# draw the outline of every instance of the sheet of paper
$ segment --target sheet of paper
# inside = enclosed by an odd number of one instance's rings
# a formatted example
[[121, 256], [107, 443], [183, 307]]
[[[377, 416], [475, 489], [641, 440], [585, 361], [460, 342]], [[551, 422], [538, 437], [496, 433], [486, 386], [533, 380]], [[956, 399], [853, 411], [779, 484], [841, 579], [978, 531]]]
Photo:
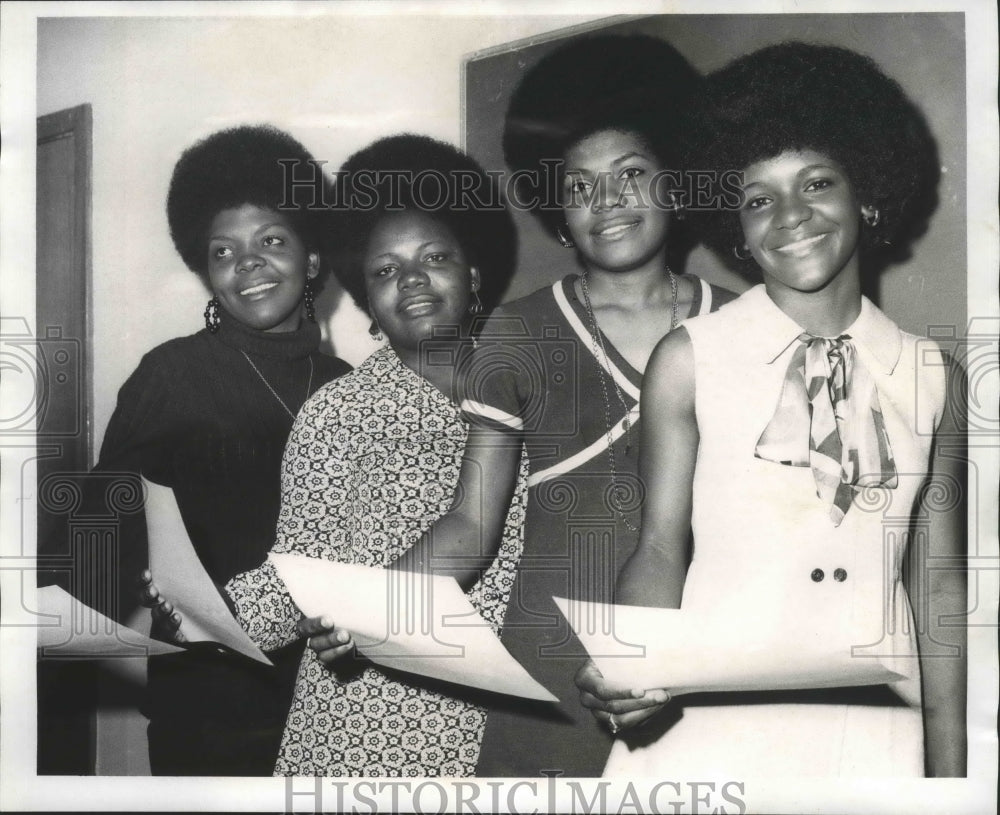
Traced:
[[179, 652], [182, 648], [150, 638], [114, 621], [78, 600], [57, 585], [38, 588], [37, 594], [39, 610], [38, 629], [38, 649], [42, 657], [101, 659], [128, 657], [144, 657]]
[[208, 641], [218, 643], [250, 658], [268, 665], [273, 664], [254, 643], [233, 616], [215, 585], [205, 570], [189, 538], [172, 489], [143, 480], [146, 491], [146, 514], [148, 531], [150, 566], [154, 581], [162, 596], [170, 600], [183, 617], [182, 631], [189, 642]]
[[828, 631], [807, 630], [793, 620], [783, 631], [772, 628], [764, 631], [744, 619], [687, 610], [598, 604], [553, 598], [606, 680], [626, 688], [667, 688], [674, 695], [703, 691], [801, 689], [880, 684], [906, 678], [875, 657], [852, 655], [850, 642]]
[[452, 577], [436, 576], [428, 577], [354, 564], [344, 564], [292, 554], [270, 554], [270, 558], [301, 611], [308, 617], [327, 616], [337, 625], [351, 631], [358, 649], [371, 661], [384, 666], [468, 686], [531, 699], [557, 702], [556, 698], [532, 678], [507, 651]]

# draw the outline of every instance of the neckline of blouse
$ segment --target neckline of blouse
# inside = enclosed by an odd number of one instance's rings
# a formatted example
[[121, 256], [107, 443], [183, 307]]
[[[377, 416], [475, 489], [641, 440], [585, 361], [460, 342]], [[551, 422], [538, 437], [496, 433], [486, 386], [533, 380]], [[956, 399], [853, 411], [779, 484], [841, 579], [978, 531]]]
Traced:
[[386, 345], [375, 351], [368, 359], [374, 361], [379, 358], [383, 359], [393, 368], [412, 381], [414, 386], [423, 392], [430, 393], [437, 399], [441, 400], [455, 410], [459, 409], [458, 404], [428, 380], [404, 364], [391, 345]]
[[239, 351], [244, 351], [258, 356], [289, 360], [303, 359], [318, 350], [320, 339], [320, 328], [314, 323], [304, 320], [297, 330], [289, 332], [265, 332], [250, 328], [223, 313], [219, 331], [213, 336], [224, 344]]

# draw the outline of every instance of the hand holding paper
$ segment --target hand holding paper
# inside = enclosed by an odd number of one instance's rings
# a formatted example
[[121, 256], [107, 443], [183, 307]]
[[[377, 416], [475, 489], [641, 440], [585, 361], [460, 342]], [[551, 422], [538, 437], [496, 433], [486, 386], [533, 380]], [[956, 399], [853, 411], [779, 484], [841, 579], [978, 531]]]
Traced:
[[324, 616], [304, 618], [298, 622], [299, 633], [307, 639], [308, 646], [313, 650], [324, 664], [333, 669], [340, 660], [354, 653], [356, 645], [349, 631], [345, 628], [335, 626], [331, 620]]
[[610, 731], [615, 734], [620, 730], [637, 726], [660, 711], [671, 699], [670, 693], [663, 689], [622, 689], [607, 681], [592, 660], [588, 660], [575, 675], [575, 682], [580, 691], [580, 701], [583, 707], [590, 709], [596, 718], [607, 723]]
[[146, 505], [151, 571], [160, 594], [171, 601], [184, 617], [184, 633], [188, 642], [210, 641], [224, 645], [259, 662], [270, 665], [270, 661], [253, 642], [233, 616], [201, 562], [189, 538], [172, 490], [143, 480], [147, 498]]
[[153, 581], [151, 571], [147, 569], [142, 572], [139, 581], [142, 599], [142, 607], [150, 609], [152, 635], [156, 638], [166, 642], [170, 642], [180, 645], [188, 642], [182, 628], [183, 618], [168, 599], [162, 597], [157, 586]]
[[39, 617], [50, 619], [38, 621], [38, 649], [42, 657], [102, 659], [125, 657], [144, 657], [179, 652], [183, 649], [150, 638], [110, 619], [77, 600], [60, 587], [52, 585], [38, 589]]
[[742, 618], [689, 610], [607, 605], [553, 598], [606, 680], [624, 688], [665, 688], [672, 696], [701, 691], [802, 689], [889, 683], [904, 678], [875, 657], [853, 655], [851, 644], [829, 632], [803, 626], [790, 619], [785, 630], [761, 630]]
[[452, 577], [421, 575], [317, 559], [298, 555], [273, 553], [269, 556], [300, 610], [308, 617], [325, 616], [353, 634], [358, 649], [371, 661], [384, 666], [496, 692], [553, 702], [556, 698], [534, 680], [506, 650]]

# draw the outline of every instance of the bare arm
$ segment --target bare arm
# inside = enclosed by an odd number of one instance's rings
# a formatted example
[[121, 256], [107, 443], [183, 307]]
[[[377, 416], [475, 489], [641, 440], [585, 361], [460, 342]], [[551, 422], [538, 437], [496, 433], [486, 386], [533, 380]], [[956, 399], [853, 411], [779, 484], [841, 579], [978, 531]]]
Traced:
[[[967, 744], [966, 723], [967, 631], [965, 621], [967, 611], [966, 528], [966, 467], [965, 422], [958, 405], [946, 405], [941, 423], [936, 432], [930, 476], [923, 496], [921, 509], [930, 520], [926, 548], [918, 553], [918, 575], [922, 578], [912, 592], [919, 619], [922, 609], [926, 610], [926, 619], [917, 625], [922, 681], [927, 775], [933, 777], [965, 777]], [[955, 376], [960, 377], [959, 385], [965, 384], [960, 369], [955, 368]]]
[[648, 365], [641, 398], [642, 430], [640, 476], [646, 488], [639, 545], [634, 554], [626, 563], [617, 583], [616, 602], [622, 604], [677, 608], [680, 604], [689, 553], [693, 479], [699, 439], [695, 413], [695, 389], [693, 349], [687, 332], [681, 329], [670, 334], [656, 348]]
[[501, 542], [505, 521], [516, 485], [521, 452], [520, 439], [496, 430], [473, 428], [469, 434], [452, 506], [415, 545], [402, 554], [390, 567], [395, 570], [453, 575], [464, 589], [470, 588], [495, 558]]
[[[695, 413], [695, 390], [693, 349], [687, 332], [681, 329], [668, 335], [655, 349], [647, 367], [641, 396], [642, 428], [640, 475], [646, 488], [639, 545], [625, 565], [617, 581], [616, 602], [621, 604], [676, 608], [680, 606], [687, 565], [690, 534], [693, 477], [699, 439]], [[591, 710], [595, 717], [608, 723], [613, 732], [641, 724], [659, 711], [671, 699], [668, 690], [625, 689], [608, 684], [595, 665], [589, 661], [575, 676], [581, 695], [581, 704]]]

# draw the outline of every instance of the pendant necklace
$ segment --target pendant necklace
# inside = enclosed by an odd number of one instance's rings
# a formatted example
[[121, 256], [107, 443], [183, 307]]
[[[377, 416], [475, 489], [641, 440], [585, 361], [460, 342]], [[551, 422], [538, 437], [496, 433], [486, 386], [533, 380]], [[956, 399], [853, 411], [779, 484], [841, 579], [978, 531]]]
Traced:
[[[292, 412], [284, 401], [278, 394], [255, 364], [247, 353], [241, 349], [241, 353], [273, 396], [293, 420], [296, 418], [296, 414]], [[314, 370], [312, 356], [308, 357], [309, 365], [309, 374], [306, 392], [304, 401], [308, 399], [311, 393], [311, 388]]]
[[[631, 523], [624, 511], [622, 494], [626, 492], [626, 488], [618, 482], [613, 442], [610, 401], [606, 378], [606, 372], [610, 370], [611, 364], [590, 298], [587, 271], [580, 278], [585, 307], [590, 323], [591, 335], [594, 355], [598, 359], [599, 377], [605, 410], [605, 421], [607, 437], [607, 446], [611, 479], [610, 501], [629, 531], [638, 532], [638, 527]], [[632, 446], [631, 425], [629, 418], [629, 409], [619, 386], [613, 375], [610, 378], [618, 400], [625, 412], [623, 423], [626, 439], [625, 453], [627, 456]], [[678, 286], [676, 277], [668, 265], [667, 269], [671, 290], [671, 330], [677, 327], [678, 293]]]

